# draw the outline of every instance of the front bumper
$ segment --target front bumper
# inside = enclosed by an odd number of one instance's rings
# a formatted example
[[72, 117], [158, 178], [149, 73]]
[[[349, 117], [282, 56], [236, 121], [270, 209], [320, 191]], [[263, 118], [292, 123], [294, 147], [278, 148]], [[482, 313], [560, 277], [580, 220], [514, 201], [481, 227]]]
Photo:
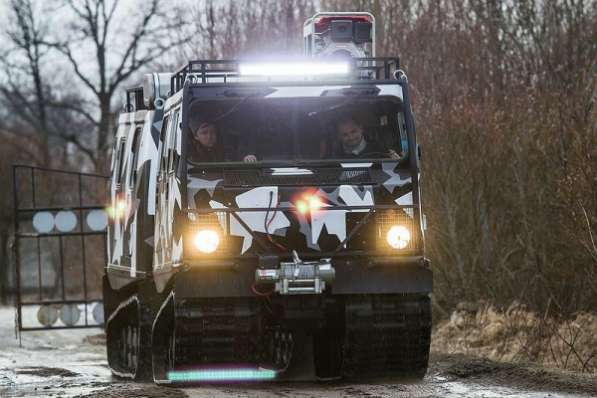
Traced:
[[[427, 294], [431, 292], [433, 284], [432, 275], [428, 261], [421, 255], [411, 257], [378, 257], [366, 260], [362, 258], [347, 258], [333, 259], [332, 263], [335, 270], [335, 279], [327, 287], [323, 295], [386, 294]], [[255, 297], [254, 289], [256, 264], [249, 262], [224, 263], [211, 262], [202, 264], [201, 263], [185, 264], [184, 269], [175, 276], [174, 288], [176, 295], [180, 298], [237, 297]]]

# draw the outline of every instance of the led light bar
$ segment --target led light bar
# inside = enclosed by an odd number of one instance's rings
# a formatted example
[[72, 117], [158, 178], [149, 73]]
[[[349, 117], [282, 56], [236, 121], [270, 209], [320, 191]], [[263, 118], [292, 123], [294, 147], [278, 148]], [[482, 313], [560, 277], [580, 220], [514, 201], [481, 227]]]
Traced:
[[168, 380], [175, 382], [197, 382], [202, 381], [206, 382], [211, 381], [250, 381], [269, 380], [274, 379], [277, 371], [265, 369], [213, 369], [211, 370], [174, 371], [168, 372]]
[[262, 76], [301, 76], [324, 75], [344, 75], [349, 73], [350, 69], [350, 65], [345, 62], [303, 62], [301, 63], [247, 63], [239, 65], [239, 71], [241, 75]]

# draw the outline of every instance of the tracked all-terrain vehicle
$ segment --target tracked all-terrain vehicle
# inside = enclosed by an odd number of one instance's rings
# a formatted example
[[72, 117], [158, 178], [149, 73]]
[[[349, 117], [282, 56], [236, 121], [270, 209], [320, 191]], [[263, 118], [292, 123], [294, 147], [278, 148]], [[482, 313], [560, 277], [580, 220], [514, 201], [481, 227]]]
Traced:
[[374, 21], [370, 13], [334, 14], [318, 14], [305, 24], [306, 59], [290, 62], [270, 62], [215, 60], [192, 61], [173, 74], [147, 74], [143, 85], [127, 91], [127, 107], [119, 116], [112, 163], [110, 222], [108, 226], [108, 261], [103, 283], [104, 312], [109, 366], [116, 375], [136, 379], [149, 377], [160, 383], [214, 380], [273, 379], [291, 372], [294, 363], [310, 358], [317, 378], [397, 374], [422, 378], [427, 368], [431, 326], [430, 301], [432, 278], [425, 255], [418, 150], [407, 80], [396, 58], [374, 58]]

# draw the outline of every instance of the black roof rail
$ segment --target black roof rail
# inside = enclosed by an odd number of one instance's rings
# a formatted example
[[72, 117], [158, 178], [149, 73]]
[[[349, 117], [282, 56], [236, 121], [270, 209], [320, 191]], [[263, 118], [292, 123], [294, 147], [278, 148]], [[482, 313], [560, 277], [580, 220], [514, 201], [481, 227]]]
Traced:
[[[225, 84], [227, 78], [239, 76], [239, 64], [248, 61], [236, 60], [197, 60], [189, 62], [174, 73], [171, 78], [171, 95], [181, 90], [187, 78], [194, 84], [208, 83], [208, 78], [222, 78]], [[366, 58], [352, 58], [353, 66], [353, 70], [371, 73], [357, 73], [346, 79], [353, 80], [389, 80], [393, 78], [393, 73], [400, 68], [399, 57], [368, 57]]]

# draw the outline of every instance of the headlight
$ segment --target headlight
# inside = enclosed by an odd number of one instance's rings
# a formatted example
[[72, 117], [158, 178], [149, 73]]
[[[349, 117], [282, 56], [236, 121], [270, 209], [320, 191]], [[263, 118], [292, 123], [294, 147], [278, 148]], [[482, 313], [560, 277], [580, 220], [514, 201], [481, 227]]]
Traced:
[[220, 239], [219, 235], [216, 231], [208, 229], [198, 231], [193, 238], [193, 242], [195, 246], [200, 252], [208, 254], [215, 252], [218, 247], [220, 243]]
[[399, 249], [403, 249], [407, 247], [410, 241], [411, 237], [410, 231], [405, 227], [401, 225], [393, 225], [387, 233], [386, 239], [388, 243], [392, 248]]

